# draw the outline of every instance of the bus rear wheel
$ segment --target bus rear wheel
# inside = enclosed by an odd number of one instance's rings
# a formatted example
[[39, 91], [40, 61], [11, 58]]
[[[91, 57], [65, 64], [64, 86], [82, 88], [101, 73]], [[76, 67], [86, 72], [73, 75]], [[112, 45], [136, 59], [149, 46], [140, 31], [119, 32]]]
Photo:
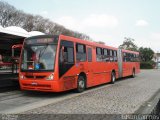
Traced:
[[84, 77], [83, 76], [79, 76], [77, 82], [77, 90], [75, 90], [79, 93], [83, 92], [85, 90], [86, 86], [86, 82]]
[[133, 69], [132, 74], [132, 78], [135, 78], [135, 69]]
[[111, 75], [111, 84], [114, 84], [116, 79], [116, 75], [115, 72], [112, 72]]

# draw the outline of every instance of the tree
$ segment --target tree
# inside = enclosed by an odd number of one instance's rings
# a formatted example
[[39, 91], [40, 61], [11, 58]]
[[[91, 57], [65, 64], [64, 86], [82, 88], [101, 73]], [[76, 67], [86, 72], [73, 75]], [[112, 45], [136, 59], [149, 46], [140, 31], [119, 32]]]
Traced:
[[0, 25], [3, 27], [7, 27], [10, 19], [12, 18], [14, 13], [16, 12], [14, 7], [10, 5], [6, 2], [1, 2], [0, 0]]
[[147, 62], [152, 60], [154, 55], [154, 51], [150, 48], [145, 48], [141, 47], [139, 48], [140, 58], [142, 62]]
[[91, 40], [90, 39], [90, 37], [86, 35], [85, 34], [70, 30], [61, 25], [58, 24], [50, 20], [38, 15], [34, 15], [25, 13], [23, 11], [19, 10], [18, 10], [13, 6], [9, 4], [6, 2], [0, 1], [0, 26], [5, 27], [12, 26], [16, 26], [21, 27], [28, 31], [28, 32], [33, 31], [39, 31], [48, 34], [57, 35], [62, 34], [75, 37], [78, 38], [86, 40], [85, 39]]
[[121, 49], [131, 50], [134, 51], [138, 51], [138, 47], [137, 46], [134, 42], [135, 40], [131, 38], [127, 37], [123, 38], [126, 39], [122, 42], [124, 43], [118, 47]]

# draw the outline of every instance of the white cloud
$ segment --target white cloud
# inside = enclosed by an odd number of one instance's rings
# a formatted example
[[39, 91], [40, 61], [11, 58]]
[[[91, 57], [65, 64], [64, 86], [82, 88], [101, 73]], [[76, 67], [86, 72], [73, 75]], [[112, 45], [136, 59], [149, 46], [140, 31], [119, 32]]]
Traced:
[[78, 31], [84, 32], [87, 30], [85, 29], [100, 28], [113, 28], [117, 27], [118, 23], [118, 19], [114, 16], [102, 14], [98, 15], [96, 14], [92, 14], [94, 15], [90, 15], [82, 19], [77, 19], [71, 16], [63, 16], [55, 20], [54, 21], [66, 27], [67, 28]]
[[136, 26], [144, 27], [149, 25], [149, 23], [145, 20], [139, 20], [136, 22]]
[[160, 31], [159, 33], [157, 32], [151, 34], [151, 38], [155, 40], [159, 40], [160, 42]]
[[64, 16], [62, 17], [61, 17], [55, 20], [55, 22], [56, 22], [66, 27], [67, 28], [71, 29], [72, 30], [77, 30], [78, 29], [79, 30], [80, 29], [80, 25], [79, 25], [77, 20], [70, 16]]
[[111, 35], [108, 33], [109, 34], [105, 33], [107, 34], [101, 33], [94, 33], [91, 32], [87, 34], [92, 38], [93, 38], [94, 41], [101, 41], [105, 43], [105, 44], [110, 46], [117, 47], [121, 44], [121, 41], [113, 36], [113, 34]]
[[149, 47], [155, 51], [153, 52], [155, 52], [159, 51], [160, 53], [160, 32], [154, 32], [150, 33], [145, 35], [146, 36], [140, 37], [135, 38], [136, 41], [135, 41], [138, 46], [141, 47], [141, 46], [145, 47]]
[[94, 15], [89, 15], [88, 17], [84, 19], [83, 23], [85, 26], [92, 27], [107, 28], [105, 27], [109, 28], [113, 28], [117, 26], [118, 24], [118, 19], [114, 16], [103, 14], [99, 15], [93, 14]]
[[160, 32], [153, 32], [152, 34], [151, 32], [150, 41], [150, 46], [152, 46], [152, 47], [155, 51], [156, 52], [160, 52]]

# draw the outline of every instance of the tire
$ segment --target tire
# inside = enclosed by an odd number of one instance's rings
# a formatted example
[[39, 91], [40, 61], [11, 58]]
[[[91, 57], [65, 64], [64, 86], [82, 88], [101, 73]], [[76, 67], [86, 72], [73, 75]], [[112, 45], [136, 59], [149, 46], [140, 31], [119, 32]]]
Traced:
[[111, 82], [109, 83], [114, 84], [116, 79], [116, 75], [115, 72], [112, 72], [111, 75]]
[[84, 91], [86, 88], [86, 81], [84, 77], [83, 76], [79, 76], [77, 82], [77, 87], [76, 92], [80, 93]]
[[133, 69], [131, 77], [134, 78], [135, 78], [135, 69]]

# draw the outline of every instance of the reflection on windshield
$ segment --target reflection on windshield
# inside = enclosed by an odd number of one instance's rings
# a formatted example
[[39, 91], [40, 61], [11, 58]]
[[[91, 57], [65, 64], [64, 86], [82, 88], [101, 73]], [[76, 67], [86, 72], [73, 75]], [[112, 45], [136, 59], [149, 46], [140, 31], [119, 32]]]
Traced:
[[46, 44], [48, 45], [29, 45], [24, 48], [22, 56], [22, 67], [21, 65], [22, 70], [53, 70], [54, 68], [55, 57], [56, 51], [56, 45]]

